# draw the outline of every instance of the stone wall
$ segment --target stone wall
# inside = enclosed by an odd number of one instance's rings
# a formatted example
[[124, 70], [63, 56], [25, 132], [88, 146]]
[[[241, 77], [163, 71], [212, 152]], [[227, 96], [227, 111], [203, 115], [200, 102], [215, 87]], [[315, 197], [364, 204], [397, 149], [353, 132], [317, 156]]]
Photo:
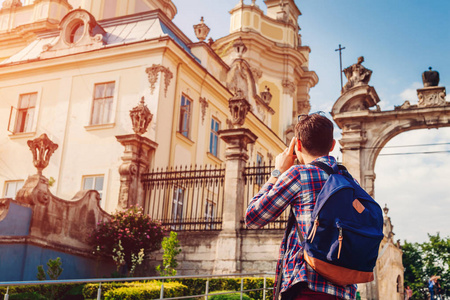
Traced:
[[36, 280], [37, 270], [37, 265], [43, 265], [45, 269], [49, 259], [61, 258], [63, 271], [59, 279], [70, 279], [91, 278], [109, 276], [114, 269], [114, 265], [111, 261], [104, 262], [93, 256], [89, 236], [98, 222], [108, 219], [109, 215], [99, 207], [99, 194], [95, 191], [81, 191], [70, 201], [60, 199], [52, 195], [49, 190], [48, 179], [41, 175], [37, 174], [29, 177], [15, 199], [0, 199], [0, 257], [9, 257], [0, 261], [0, 281]]
[[[182, 251], [177, 258], [179, 265], [177, 269], [177, 275], [197, 275], [224, 274], [221, 266], [222, 258], [219, 254], [218, 248], [221, 244], [221, 238], [220, 231], [212, 231], [210, 232], [179, 232], [178, 237]], [[239, 258], [236, 264], [238, 268], [237, 272], [248, 273], [258, 273], [265, 272], [274, 273], [279, 249], [284, 231], [282, 230], [240, 230], [237, 240], [240, 245], [240, 253]], [[155, 274], [154, 267], [162, 262], [162, 248], [153, 258], [147, 270], [148, 274]]]

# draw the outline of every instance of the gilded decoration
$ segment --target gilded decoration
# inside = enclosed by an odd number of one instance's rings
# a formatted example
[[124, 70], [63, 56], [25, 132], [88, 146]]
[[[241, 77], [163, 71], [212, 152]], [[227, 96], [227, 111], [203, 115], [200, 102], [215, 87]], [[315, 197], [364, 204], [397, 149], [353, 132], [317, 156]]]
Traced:
[[146, 69], [146, 73], [148, 74], [148, 79], [150, 84], [151, 94], [153, 94], [154, 93], [155, 85], [158, 79], [158, 75], [160, 72], [164, 74], [164, 82], [165, 86], [164, 93], [165, 97], [167, 94], [168, 87], [172, 78], [173, 78], [173, 74], [168, 68], [163, 66], [159, 64], [153, 64], [152, 66]]
[[145, 104], [144, 99], [144, 97], [142, 97], [140, 102], [139, 105], [130, 110], [130, 115], [132, 122], [133, 130], [136, 134], [140, 134], [140, 135], [144, 134], [147, 130], [148, 127], [152, 120], [153, 116], [153, 115]]
[[42, 170], [48, 166], [49, 162], [51, 156], [58, 147], [58, 145], [52, 142], [45, 133], [33, 140], [28, 140], [27, 143], [33, 155], [33, 164], [37, 169], [39, 175], [42, 175]]
[[206, 109], [209, 105], [208, 102], [205, 97], [200, 97], [199, 100], [201, 106], [202, 120], [202, 126], [204, 123], [204, 121], [206, 113]]

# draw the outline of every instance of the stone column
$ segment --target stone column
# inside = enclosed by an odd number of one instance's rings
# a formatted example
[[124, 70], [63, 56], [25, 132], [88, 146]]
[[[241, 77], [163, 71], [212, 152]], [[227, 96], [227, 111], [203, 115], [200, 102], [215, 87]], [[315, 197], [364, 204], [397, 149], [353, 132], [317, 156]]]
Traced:
[[234, 129], [228, 129], [219, 131], [220, 137], [227, 143], [225, 155], [226, 159], [226, 167], [224, 187], [225, 192], [223, 213], [222, 230], [219, 236], [218, 240], [216, 256], [216, 265], [213, 272], [217, 274], [224, 273], [233, 273], [241, 271], [240, 238], [239, 234], [240, 226], [240, 222], [244, 215], [245, 187], [243, 175], [245, 166], [249, 157], [247, 149], [247, 145], [256, 142], [257, 136], [247, 128], [236, 128]]
[[143, 185], [141, 181], [141, 175], [147, 171], [150, 165], [150, 158], [153, 151], [157, 148], [158, 144], [145, 137], [143, 137], [137, 134], [130, 134], [128, 135], [124, 135], [116, 136], [116, 138], [125, 148], [124, 155], [121, 157], [123, 162], [119, 168], [120, 178], [120, 188], [118, 205], [119, 209], [125, 209], [133, 205], [144, 206], [144, 192]]
[[116, 136], [117, 140], [125, 147], [125, 151], [122, 157], [123, 162], [119, 169], [120, 177], [120, 188], [118, 205], [119, 209], [125, 209], [131, 206], [136, 205], [143, 207], [144, 203], [144, 192], [143, 185], [141, 181], [141, 175], [147, 171], [150, 165], [150, 160], [152, 152], [157, 148], [158, 144], [146, 137], [142, 136], [147, 130], [152, 120], [153, 115], [145, 104], [144, 97], [142, 97], [138, 105], [130, 111], [130, 116], [132, 123], [132, 127], [135, 134], [124, 135]]

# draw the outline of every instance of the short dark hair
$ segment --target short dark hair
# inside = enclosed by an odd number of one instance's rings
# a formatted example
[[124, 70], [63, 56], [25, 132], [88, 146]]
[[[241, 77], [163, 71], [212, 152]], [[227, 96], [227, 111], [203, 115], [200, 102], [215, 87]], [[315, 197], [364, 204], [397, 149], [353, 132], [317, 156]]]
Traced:
[[309, 115], [300, 115], [298, 118], [298, 122], [295, 127], [295, 134], [297, 138], [301, 141], [303, 147], [308, 153], [312, 155], [319, 156], [327, 155], [330, 151], [333, 144], [333, 123], [326, 117], [318, 113], [314, 113]]

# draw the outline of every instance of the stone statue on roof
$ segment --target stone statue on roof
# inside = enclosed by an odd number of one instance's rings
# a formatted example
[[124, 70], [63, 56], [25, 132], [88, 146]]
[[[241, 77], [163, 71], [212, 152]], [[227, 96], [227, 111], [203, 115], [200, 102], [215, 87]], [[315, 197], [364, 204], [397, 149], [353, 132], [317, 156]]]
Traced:
[[365, 57], [361, 56], [358, 58], [358, 62], [343, 70], [344, 73], [347, 78], [348, 81], [343, 88], [342, 93], [346, 92], [348, 90], [353, 87], [363, 85], [368, 85], [372, 72], [373, 71], [366, 68], [362, 65], [362, 62], [364, 62], [364, 58]]

